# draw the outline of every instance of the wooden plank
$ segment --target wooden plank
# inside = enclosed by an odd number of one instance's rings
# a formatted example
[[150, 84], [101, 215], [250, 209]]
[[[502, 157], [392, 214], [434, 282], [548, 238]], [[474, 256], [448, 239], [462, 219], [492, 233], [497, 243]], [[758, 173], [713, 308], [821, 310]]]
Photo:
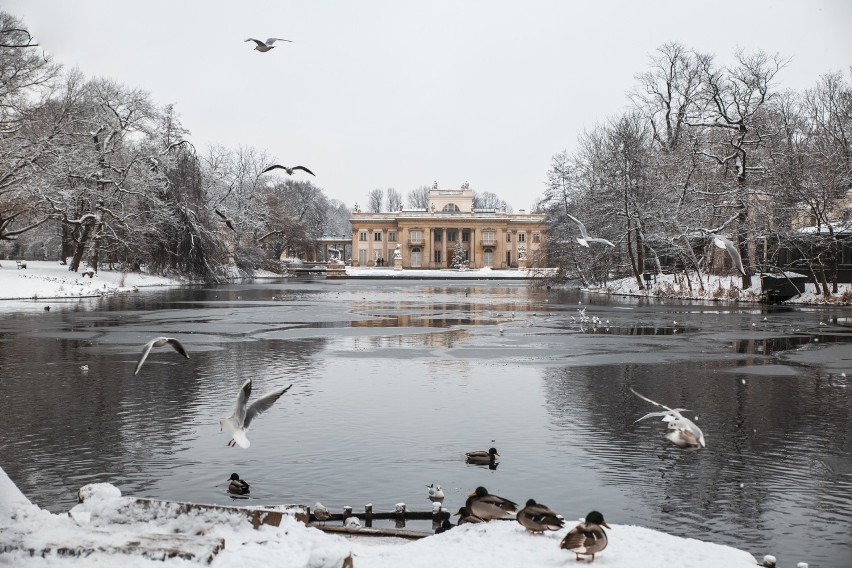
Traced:
[[414, 540], [433, 535], [431, 532], [414, 531], [405, 529], [385, 528], [348, 528], [341, 526], [318, 525], [313, 523], [308, 525], [309, 526], [328, 533], [343, 534], [362, 536], [389, 537], [401, 538]]
[[[433, 520], [434, 514], [430, 511], [425, 512], [411, 511], [406, 511], [404, 515], [405, 520]], [[372, 520], [396, 520], [400, 518], [400, 513], [395, 511], [391, 512], [372, 512], [372, 509], [369, 515]], [[359, 513], [354, 511], [349, 514], [332, 513], [328, 520], [333, 521], [345, 521], [345, 518], [352, 516], [359, 518], [361, 520], [366, 520], [368, 516], [367, 513]], [[451, 514], [447, 511], [441, 511], [441, 520], [450, 518]], [[318, 520], [311, 513], [310, 522]]]

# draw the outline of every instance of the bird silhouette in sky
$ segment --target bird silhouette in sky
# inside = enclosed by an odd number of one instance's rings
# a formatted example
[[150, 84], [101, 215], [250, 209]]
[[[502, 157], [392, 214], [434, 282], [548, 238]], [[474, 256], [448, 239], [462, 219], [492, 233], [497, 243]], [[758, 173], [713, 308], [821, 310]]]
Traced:
[[249, 38], [244, 41], [247, 42], [252, 41], [256, 43], [255, 51], [256, 50], [264, 53], [269, 51], [275, 47], [273, 44], [277, 41], [293, 42], [290, 40], [279, 38], [268, 38], [265, 42], [257, 39]]
[[307, 168], [303, 166], [296, 166], [290, 167], [277, 164], [269, 166], [262, 171], [262, 173], [266, 173], [272, 170], [277, 169], [281, 169], [285, 170], [287, 174], [292, 175], [297, 170], [301, 170], [313, 176], [315, 175], [312, 171]]

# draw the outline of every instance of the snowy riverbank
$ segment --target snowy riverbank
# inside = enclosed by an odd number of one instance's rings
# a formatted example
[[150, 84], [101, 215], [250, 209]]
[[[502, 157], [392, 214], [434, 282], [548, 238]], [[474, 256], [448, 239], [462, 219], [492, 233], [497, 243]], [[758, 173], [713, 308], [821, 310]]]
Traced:
[[67, 265], [62, 265], [57, 261], [26, 261], [26, 268], [18, 268], [15, 260], [1, 260], [0, 265], [0, 300], [13, 299], [36, 299], [73, 298], [101, 296], [121, 292], [131, 292], [143, 287], [178, 285], [183, 283], [177, 280], [139, 272], [128, 272], [103, 270], [91, 276], [83, 272], [70, 272]]
[[[735, 276], [703, 275], [704, 284], [701, 288], [693, 275], [693, 281], [688, 283], [684, 275], [665, 274], [656, 276], [649, 287], [643, 290], [639, 288], [634, 278], [627, 278], [611, 281], [604, 286], [584, 288], [584, 290], [594, 293], [649, 297], [661, 299], [675, 299], [732, 302], [759, 302], [763, 301], [759, 274], [752, 277], [752, 287], [741, 290], [741, 277]], [[840, 284], [838, 293], [827, 298], [817, 293], [814, 285], [809, 283], [805, 285], [805, 293], [791, 299], [786, 303], [795, 304], [852, 304], [852, 284]]]
[[[350, 553], [357, 568], [435, 567], [491, 568], [497, 566], [562, 567], [575, 564], [574, 555], [558, 547], [568, 528], [545, 535], [532, 535], [514, 521], [462, 525], [444, 533], [415, 541], [370, 537], [332, 535], [306, 526], [287, 515], [278, 527], [262, 525], [255, 531], [243, 514], [201, 509], [179, 515], [170, 507], [140, 507], [110, 484], [90, 485], [87, 499], [67, 514], [52, 514], [29, 503], [0, 468], [0, 565], [11, 565], [19, 568], [120, 566], [127, 568], [204, 565], [243, 568], [266, 565], [274, 558], [274, 566], [300, 568], [339, 568]], [[641, 527], [620, 525], [612, 518], [608, 547], [596, 557], [594, 565], [618, 568], [718, 568], [755, 568], [756, 560], [747, 552], [703, 541], [678, 537]], [[168, 555], [184, 550], [184, 558]]]

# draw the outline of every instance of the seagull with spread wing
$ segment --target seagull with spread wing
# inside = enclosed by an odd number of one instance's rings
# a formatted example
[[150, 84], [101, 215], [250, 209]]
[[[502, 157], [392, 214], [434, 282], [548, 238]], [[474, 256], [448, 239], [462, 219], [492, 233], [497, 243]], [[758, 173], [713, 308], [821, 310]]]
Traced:
[[632, 388], [629, 388], [632, 393], [638, 397], [648, 402], [666, 410], [663, 411], [649, 413], [637, 420], [637, 422], [650, 417], [661, 416], [663, 421], [668, 423], [668, 432], [665, 436], [676, 445], [681, 448], [688, 448], [697, 449], [706, 447], [705, 441], [703, 433], [696, 424], [681, 414], [688, 409], [674, 409], [645, 397]]
[[601, 238], [590, 237], [584, 224], [578, 219], [569, 214], [566, 215], [577, 224], [581, 233], [581, 237], [577, 237], [577, 242], [583, 246], [588, 248], [590, 242], [598, 242], [612, 247], [616, 246], [608, 240]]
[[256, 43], [255, 50], [259, 51], [263, 53], [269, 51], [275, 47], [273, 44], [277, 41], [293, 42], [290, 40], [279, 38], [269, 38], [264, 42], [260, 40], [252, 38], [249, 38], [244, 41], [247, 42], [252, 41]]
[[239, 389], [234, 412], [227, 418], [220, 420], [220, 429], [227, 428], [232, 434], [232, 438], [228, 443], [229, 447], [239, 446], [243, 448], [247, 448], [251, 445], [246, 434], [253, 420], [263, 413], [269, 410], [274, 403], [286, 392], [291, 388], [292, 384], [285, 388], [266, 393], [248, 407], [247, 402], [252, 390], [252, 379], [247, 379]]
[[723, 236], [712, 234], [714, 244], [719, 248], [727, 251], [738, 271], [745, 276], [746, 272], [743, 265], [741, 256], [737, 248], [731, 240]]
[[189, 359], [190, 357], [178, 339], [167, 337], [158, 337], [153, 339], [144, 345], [141, 357], [139, 360], [135, 369], [134, 376], [137, 375], [152, 349], [156, 347], [170, 346], [181, 355]]
[[287, 174], [292, 175], [297, 170], [301, 170], [313, 176], [315, 175], [312, 171], [307, 168], [303, 166], [296, 166], [290, 167], [278, 164], [274, 164], [264, 169], [261, 173], [266, 173], [272, 170], [277, 169], [281, 169], [285, 170]]
[[218, 209], [214, 209], [214, 212], [221, 218], [228, 228], [235, 232], [236, 232], [232, 219], [224, 213]]

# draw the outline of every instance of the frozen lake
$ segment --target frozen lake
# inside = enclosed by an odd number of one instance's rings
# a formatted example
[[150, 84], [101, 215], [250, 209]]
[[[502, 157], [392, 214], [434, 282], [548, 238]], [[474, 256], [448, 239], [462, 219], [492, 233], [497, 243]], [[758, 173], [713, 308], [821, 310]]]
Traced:
[[[528, 287], [521, 282], [356, 281], [251, 282], [211, 288], [161, 290], [101, 299], [0, 303], [0, 376], [5, 426], [0, 430], [1, 466], [34, 502], [55, 512], [70, 509], [79, 486], [96, 481], [115, 483], [125, 494], [206, 503], [233, 503], [224, 490], [233, 471], [251, 483], [250, 505], [322, 502], [334, 510], [371, 503], [378, 512], [404, 501], [410, 510], [429, 510], [425, 485], [440, 483], [446, 494], [445, 506], [455, 511], [477, 485], [521, 503], [532, 497], [573, 520], [596, 508], [611, 522], [639, 525], [738, 547], [760, 556], [771, 552], [785, 565], [842, 566], [852, 555], [849, 530], [852, 508], [852, 309], [647, 302]], [[230, 449], [217, 421], [230, 414], [239, 384], [254, 379], [254, 396], [291, 384], [295, 386], [253, 425], [250, 449]], [[656, 408], [630, 394], [629, 386], [659, 402], [690, 409], [707, 436], [707, 450], [681, 451], [665, 439], [663, 422], [635, 420]], [[167, 348], [153, 351], [137, 377], [132, 374], [143, 343], [158, 335], [178, 336], [192, 356], [188, 361]], [[464, 452], [494, 445], [502, 455], [497, 469], [464, 464]], [[579, 309], [602, 323], [582, 322]]]

